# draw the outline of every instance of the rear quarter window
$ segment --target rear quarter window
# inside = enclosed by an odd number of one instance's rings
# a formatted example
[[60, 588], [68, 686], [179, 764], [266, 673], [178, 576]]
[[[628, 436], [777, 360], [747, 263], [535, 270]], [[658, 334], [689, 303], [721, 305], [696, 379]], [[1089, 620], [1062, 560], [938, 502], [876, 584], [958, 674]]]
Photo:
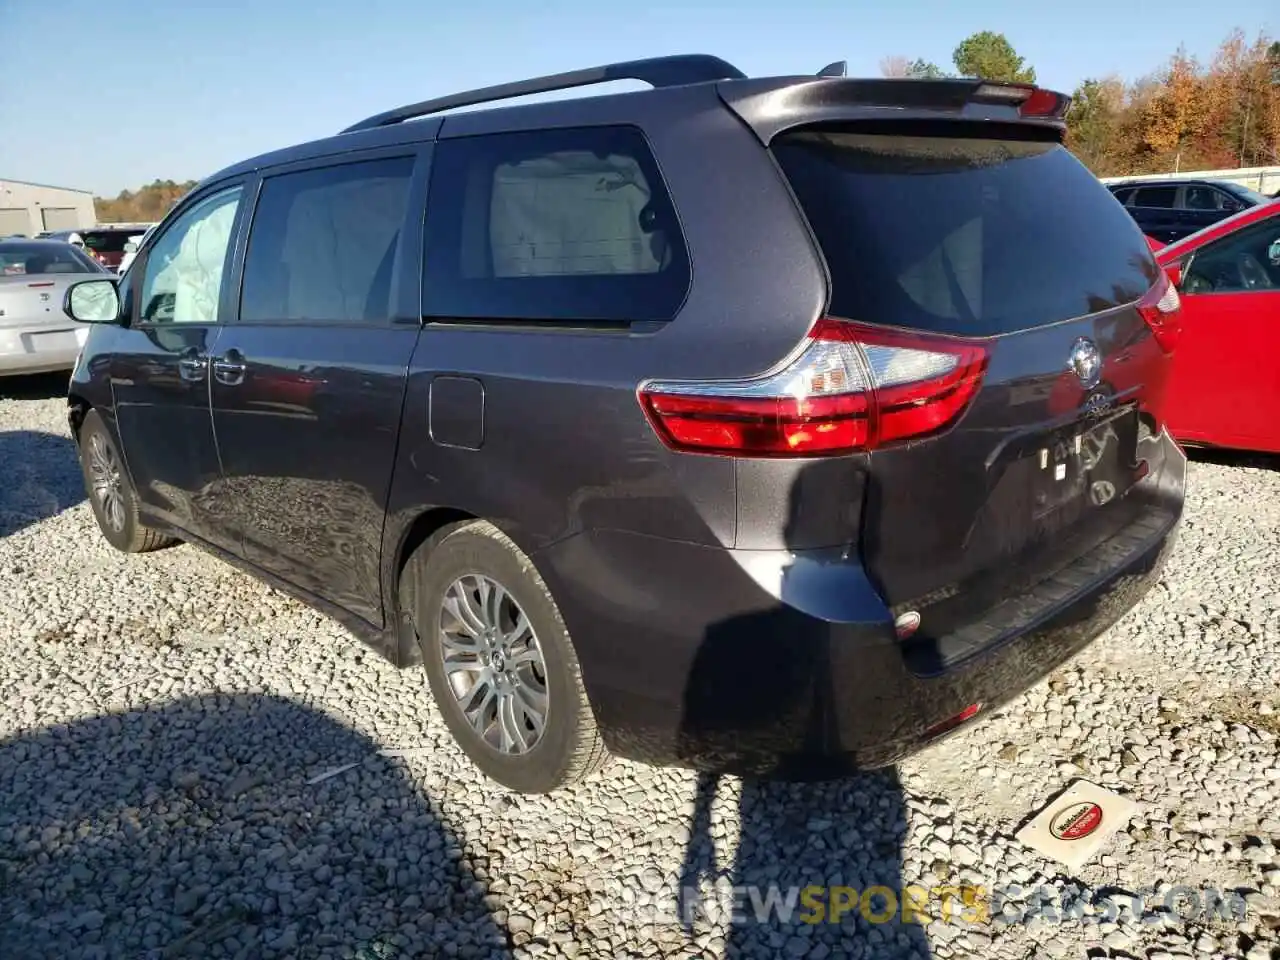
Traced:
[[424, 314], [436, 320], [505, 320], [580, 323], [672, 320], [684, 300], [690, 281], [689, 261], [674, 209], [644, 136], [635, 128], [622, 126], [499, 134], [441, 141], [435, 149], [428, 205], [424, 275]]
[[827, 262], [832, 284], [830, 311], [837, 316], [879, 324], [971, 336], [991, 336], [1072, 318], [1134, 301], [1152, 286], [1159, 272], [1139, 228], [1099, 181], [1062, 146], [1055, 143], [806, 130], [779, 138], [772, 149], [813, 230]]

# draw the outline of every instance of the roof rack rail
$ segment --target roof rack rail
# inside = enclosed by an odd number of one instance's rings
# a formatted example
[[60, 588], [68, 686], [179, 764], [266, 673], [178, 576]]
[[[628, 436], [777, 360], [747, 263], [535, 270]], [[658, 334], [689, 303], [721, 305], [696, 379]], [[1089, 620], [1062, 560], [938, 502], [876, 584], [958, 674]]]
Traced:
[[692, 54], [670, 56], [617, 63], [476, 89], [404, 106], [369, 117], [343, 130], [347, 133], [397, 124], [401, 122], [454, 108], [620, 80], [635, 80], [648, 83], [654, 87], [664, 87], [728, 79], [743, 79], [746, 75], [725, 60], [709, 55]]

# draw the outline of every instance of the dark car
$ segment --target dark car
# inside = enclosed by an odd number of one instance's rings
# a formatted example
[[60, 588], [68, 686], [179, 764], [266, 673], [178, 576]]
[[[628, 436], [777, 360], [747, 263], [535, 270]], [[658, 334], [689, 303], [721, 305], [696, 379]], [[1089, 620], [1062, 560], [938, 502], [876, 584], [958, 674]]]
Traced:
[[[1160, 421], [1179, 304], [1136, 225], [1062, 145], [1065, 97], [1031, 87], [958, 80], [749, 79], [716, 57], [690, 56], [627, 63], [465, 93], [386, 112], [323, 140], [252, 159], [216, 174], [183, 200], [147, 240], [125, 279], [74, 287], [67, 312], [96, 323], [70, 385], [70, 420], [102, 533], [125, 552], [188, 539], [336, 617], [400, 666], [422, 662], [440, 711], [462, 747], [489, 776], [519, 791], [546, 791], [584, 776], [610, 756], [801, 779], [888, 763], [1011, 699], [1118, 620], [1157, 578], [1182, 512], [1185, 460]], [[648, 81], [654, 90], [437, 115], [449, 109], [620, 78]]]
[[1128, 181], [1110, 184], [1108, 188], [1126, 207], [1144, 233], [1166, 244], [1174, 242], [1250, 207], [1270, 202], [1269, 198], [1258, 192], [1230, 181], [1161, 179], [1148, 181]]

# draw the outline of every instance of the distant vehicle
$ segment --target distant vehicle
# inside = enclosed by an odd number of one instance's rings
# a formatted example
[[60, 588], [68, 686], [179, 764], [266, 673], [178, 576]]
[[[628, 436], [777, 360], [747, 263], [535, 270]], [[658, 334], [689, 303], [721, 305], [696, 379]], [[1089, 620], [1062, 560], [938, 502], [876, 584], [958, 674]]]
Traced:
[[156, 224], [152, 224], [142, 232], [131, 236], [125, 244], [124, 251], [121, 261], [117, 268], [118, 274], [124, 274], [135, 258], [139, 249], [145, 244], [146, 240], [155, 229]]
[[1268, 203], [1245, 211], [1159, 251], [1156, 258], [1179, 287], [1182, 295], [1181, 330], [1166, 402], [1166, 417], [1174, 437], [1188, 443], [1280, 453], [1280, 379], [1276, 365], [1280, 350], [1280, 203]]
[[36, 239], [54, 240], [67, 243], [82, 249], [84, 248], [84, 241], [79, 231], [73, 230], [64, 230], [60, 231], [48, 231], [42, 232], [36, 235]]
[[1270, 202], [1270, 198], [1258, 192], [1228, 181], [1204, 180], [1176, 180], [1162, 179], [1108, 184], [1108, 188], [1126, 208], [1145, 234], [1164, 243], [1172, 243], [1245, 209]]
[[77, 231], [83, 239], [85, 249], [96, 261], [113, 272], [117, 270], [124, 256], [126, 243], [141, 232], [137, 227], [126, 227], [109, 226], [88, 228]]
[[[883, 765], [986, 715], [1071, 657], [1131, 608], [1159, 577], [1181, 515], [1186, 461], [1159, 419], [1179, 301], [1134, 222], [1064, 146], [1066, 97], [1046, 89], [969, 79], [884, 81], [829, 76], [749, 78], [717, 57], [693, 56], [634, 61], [453, 95], [372, 116], [335, 136], [246, 161], [210, 177], [173, 209], [124, 277], [82, 282], [66, 298], [71, 316], [95, 325], [69, 383], [69, 418], [99, 530], [116, 549], [138, 553], [186, 537], [330, 613], [401, 666], [420, 660], [447, 727], [484, 773], [513, 790], [541, 792], [581, 779], [609, 756], [784, 776]], [[653, 90], [438, 115], [445, 110], [617, 79], [647, 82]]]
[[52, 240], [0, 239], [0, 375], [39, 373], [72, 368], [89, 328], [71, 321], [62, 310], [67, 288], [75, 282], [102, 276], [106, 271], [83, 251], [68, 243]]

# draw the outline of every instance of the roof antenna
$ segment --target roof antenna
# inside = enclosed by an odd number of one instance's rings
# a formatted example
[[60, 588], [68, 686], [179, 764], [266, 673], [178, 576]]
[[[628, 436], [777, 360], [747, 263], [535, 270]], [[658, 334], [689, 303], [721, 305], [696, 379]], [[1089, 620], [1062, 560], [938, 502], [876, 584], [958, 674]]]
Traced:
[[847, 61], [842, 60], [831, 63], [818, 72], [817, 76], [825, 78], [842, 78], [847, 76]]

